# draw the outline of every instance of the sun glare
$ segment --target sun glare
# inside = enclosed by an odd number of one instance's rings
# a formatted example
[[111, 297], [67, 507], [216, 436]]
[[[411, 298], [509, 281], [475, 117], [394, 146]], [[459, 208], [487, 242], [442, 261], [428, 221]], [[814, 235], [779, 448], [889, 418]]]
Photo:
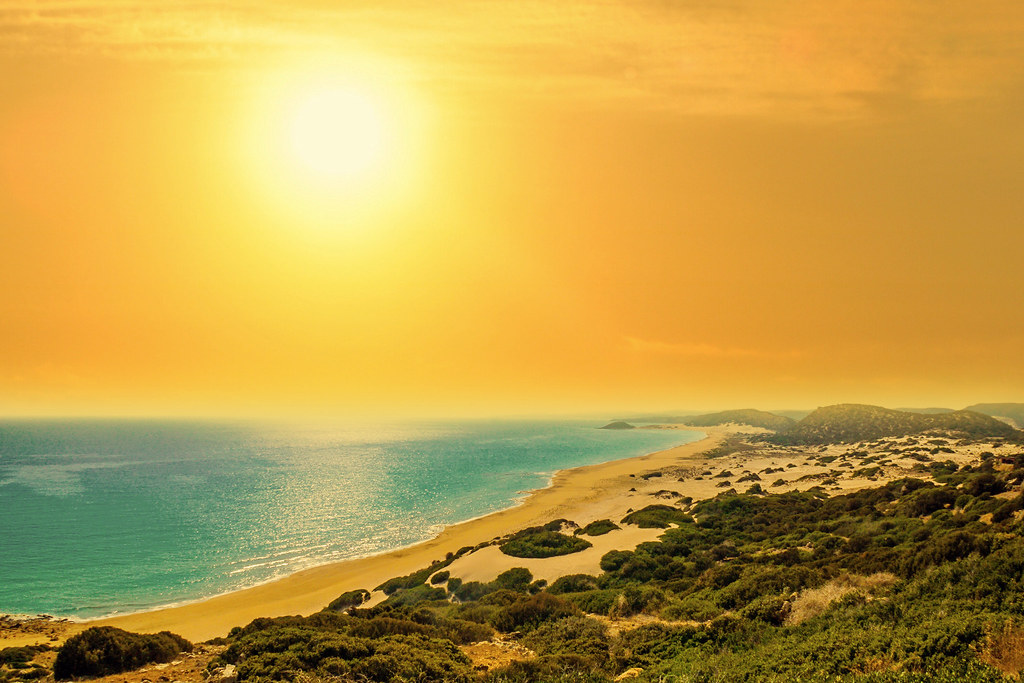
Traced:
[[351, 181], [373, 171], [385, 161], [387, 135], [380, 106], [368, 94], [350, 89], [330, 88], [310, 93], [298, 102], [289, 124], [289, 134], [292, 151], [300, 165], [320, 179], [335, 182]]
[[422, 192], [431, 111], [408, 77], [408, 69], [368, 56], [327, 57], [320, 55], [266, 73], [254, 84], [253, 97], [248, 103], [247, 124], [240, 132], [241, 157], [247, 176], [255, 182], [250, 199], [271, 210], [266, 216], [293, 232], [347, 236], [376, 233]]

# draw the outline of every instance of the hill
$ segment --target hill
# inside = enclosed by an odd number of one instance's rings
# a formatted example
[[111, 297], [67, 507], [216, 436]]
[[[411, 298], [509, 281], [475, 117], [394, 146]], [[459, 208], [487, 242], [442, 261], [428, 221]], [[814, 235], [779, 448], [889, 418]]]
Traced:
[[795, 421], [801, 420], [812, 412], [812, 410], [782, 410], [772, 409], [770, 412], [777, 415], [790, 418]]
[[616, 418], [616, 421], [623, 421], [631, 423], [652, 424], [688, 424], [688, 420], [697, 413], [686, 413], [684, 414], [676, 414], [646, 415], [634, 416], [623, 418]]
[[1013, 421], [1017, 428], [1024, 428], [1024, 403], [978, 403], [964, 409], [999, 418], [1007, 418]]
[[691, 426], [714, 426], [732, 423], [781, 431], [791, 428], [795, 423], [794, 419], [770, 412], [754, 409], [736, 409], [712, 413], [700, 414], [662, 415], [650, 415], [624, 418], [620, 420], [632, 423], [665, 424], [681, 424]]
[[693, 426], [712, 426], [733, 423], [768, 429], [776, 431], [784, 431], [793, 427], [796, 423], [793, 419], [757, 409], [738, 409], [688, 417], [684, 419], [685, 424]]
[[935, 430], [943, 430], [961, 433], [972, 437], [1013, 436], [1018, 434], [1017, 430], [994, 418], [980, 413], [966, 410], [940, 414], [924, 414], [888, 409], [876, 406], [853, 404], [841, 404], [817, 409], [786, 432], [769, 437], [769, 441], [785, 445], [809, 445], [872, 440], [885, 437], [895, 437]]
[[614, 430], [624, 430], [633, 429], [636, 427], [628, 422], [622, 421], [613, 421], [599, 428], [601, 429]]

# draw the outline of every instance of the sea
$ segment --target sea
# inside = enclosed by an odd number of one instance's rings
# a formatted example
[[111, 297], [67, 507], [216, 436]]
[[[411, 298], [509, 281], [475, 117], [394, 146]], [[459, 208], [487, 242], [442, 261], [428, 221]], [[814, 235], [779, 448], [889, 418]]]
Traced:
[[388, 424], [108, 420], [4, 420], [0, 422], [0, 613], [86, 618], [136, 612], [198, 600], [266, 582], [312, 566], [390, 551], [434, 537], [445, 526], [516, 505], [527, 491], [548, 485], [556, 470], [641, 455], [699, 439], [702, 433], [677, 430], [602, 430], [600, 420], [412, 422]]

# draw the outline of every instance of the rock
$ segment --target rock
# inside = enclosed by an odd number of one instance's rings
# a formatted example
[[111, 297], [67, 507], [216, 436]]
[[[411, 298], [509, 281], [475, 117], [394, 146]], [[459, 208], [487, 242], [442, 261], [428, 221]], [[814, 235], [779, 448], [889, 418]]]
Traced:
[[624, 421], [614, 421], [610, 423], [600, 428], [600, 429], [617, 430], [621, 430], [634, 429], [635, 426]]
[[644, 671], [640, 668], [634, 667], [629, 669], [628, 669], [614, 679], [616, 681], [621, 681], [637, 677]]
[[237, 669], [236, 669], [235, 665], [229, 664], [223, 668], [219, 679], [219, 683], [237, 683], [238, 679]]

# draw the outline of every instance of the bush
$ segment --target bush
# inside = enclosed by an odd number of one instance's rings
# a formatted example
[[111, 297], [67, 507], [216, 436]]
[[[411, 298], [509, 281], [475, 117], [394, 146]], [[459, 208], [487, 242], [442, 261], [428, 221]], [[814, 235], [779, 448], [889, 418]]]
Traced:
[[590, 542], [578, 536], [571, 536], [539, 527], [532, 527], [516, 533], [511, 536], [499, 546], [500, 550], [507, 555], [522, 558], [544, 558], [569, 554], [581, 551], [592, 546]]
[[614, 604], [609, 612], [609, 616], [620, 618], [640, 613], [653, 611], [663, 605], [666, 599], [664, 592], [658, 588], [640, 585], [642, 586], [628, 586], [617, 596]]
[[564, 594], [564, 598], [584, 612], [591, 614], [597, 614], [606, 616], [610, 614], [621, 592], [614, 589], [605, 589], [601, 590], [593, 590], [575, 593]]
[[549, 593], [556, 594], [575, 593], [593, 590], [598, 588], [597, 578], [593, 576], [585, 574], [571, 574], [559, 578], [554, 581], [548, 589]]
[[20, 647], [9, 647], [0, 649], [0, 665], [5, 664], [26, 663], [32, 660], [38, 652], [48, 650], [49, 646], [24, 646]]
[[518, 601], [495, 612], [491, 619], [492, 625], [499, 630], [505, 632], [511, 632], [519, 630], [529, 630], [536, 627], [545, 622], [552, 621], [575, 614], [577, 610], [572, 604], [547, 593], [542, 593]]
[[964, 483], [964, 491], [971, 496], [995, 495], [1005, 490], [1005, 483], [1000, 479], [991, 473], [983, 473], [973, 476]]
[[166, 631], [155, 634], [137, 634], [113, 627], [91, 627], [69, 638], [58, 652], [54, 667], [54, 676], [57, 681], [83, 676], [102, 676], [136, 669], [145, 664], [170, 662], [182, 651], [191, 651], [193, 645], [183, 638]]
[[[449, 579], [449, 587], [456, 599], [462, 602], [468, 602], [478, 600], [492, 591], [492, 588], [487, 584], [478, 581], [462, 582], [458, 579]], [[451, 588], [454, 581], [459, 583], [454, 589]]]
[[634, 524], [642, 528], [668, 528], [673, 525], [692, 522], [692, 518], [685, 512], [676, 508], [667, 505], [655, 504], [630, 513], [621, 520], [623, 524]]
[[600, 568], [607, 572], [616, 571], [626, 564], [635, 554], [631, 551], [611, 550], [602, 557], [599, 564]]
[[609, 519], [602, 519], [591, 522], [575, 533], [592, 536], [599, 536], [607, 533], [611, 531], [620, 529], [621, 528]]
[[429, 566], [405, 576], [392, 578], [377, 586], [375, 590], [380, 590], [389, 595], [401, 589], [412, 588], [425, 583], [431, 575], [447, 566], [457, 556], [453, 556], [443, 561], [438, 561], [433, 563]]
[[578, 655], [588, 660], [592, 668], [602, 667], [607, 663], [609, 655], [609, 639], [606, 627], [600, 622], [593, 618], [581, 616], [570, 616], [556, 621], [544, 623], [532, 631], [523, 639], [523, 643], [539, 655]]
[[707, 622], [722, 614], [723, 610], [712, 601], [703, 598], [697, 595], [690, 595], [678, 601], [673, 602], [663, 609], [662, 616], [667, 619], [672, 620]]
[[526, 592], [532, 580], [532, 573], [527, 569], [520, 567], [516, 567], [499, 574], [492, 584], [495, 588], [520, 592]]
[[413, 605], [427, 601], [435, 601], [446, 600], [447, 596], [447, 592], [445, 588], [433, 588], [426, 585], [419, 585], [412, 588], [402, 589], [391, 594], [383, 604], [388, 606]]
[[370, 593], [364, 589], [358, 589], [344, 593], [334, 600], [327, 606], [326, 610], [332, 611], [343, 612], [355, 607], [361, 605], [369, 599]]
[[318, 678], [340, 677], [344, 679], [405, 682], [429, 680], [440, 680], [467, 683], [472, 679], [468, 658], [462, 654], [451, 640], [435, 638], [414, 631], [417, 627], [426, 632], [430, 627], [396, 619], [383, 620], [376, 618], [368, 621], [364, 630], [370, 637], [358, 636], [317, 628], [306, 620], [294, 626], [281, 621], [262, 630], [251, 632], [236, 640], [223, 655], [225, 661], [237, 663], [239, 681], [270, 680], [294, 680], [298, 674], [307, 672]]
[[741, 610], [740, 614], [747, 619], [758, 620], [777, 626], [783, 623], [789, 611], [789, 602], [781, 595], [764, 595], [754, 600]]

